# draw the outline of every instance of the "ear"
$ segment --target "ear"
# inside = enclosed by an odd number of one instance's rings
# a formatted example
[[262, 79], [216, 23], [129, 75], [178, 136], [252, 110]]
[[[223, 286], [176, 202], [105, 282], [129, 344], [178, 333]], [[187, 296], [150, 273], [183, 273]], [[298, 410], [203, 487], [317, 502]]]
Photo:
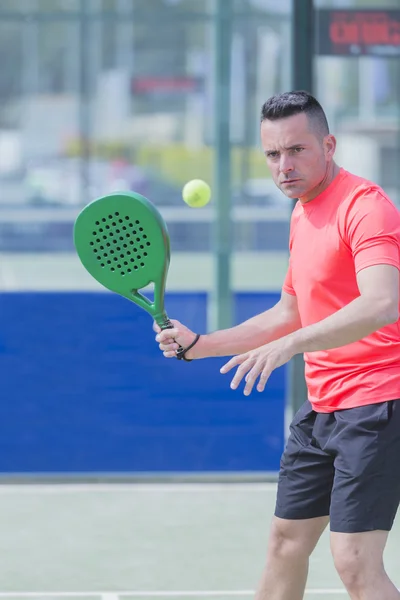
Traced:
[[331, 134], [328, 135], [323, 139], [324, 152], [326, 160], [332, 160], [334, 156], [336, 148], [336, 138]]

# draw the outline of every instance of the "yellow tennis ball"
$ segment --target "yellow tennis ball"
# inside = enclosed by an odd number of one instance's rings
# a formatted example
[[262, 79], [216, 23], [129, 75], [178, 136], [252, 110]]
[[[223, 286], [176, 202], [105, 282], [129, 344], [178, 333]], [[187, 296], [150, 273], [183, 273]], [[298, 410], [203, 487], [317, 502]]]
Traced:
[[184, 187], [182, 192], [183, 200], [191, 207], [198, 208], [207, 205], [211, 198], [211, 189], [209, 185], [204, 181], [199, 179], [195, 179], [188, 182]]

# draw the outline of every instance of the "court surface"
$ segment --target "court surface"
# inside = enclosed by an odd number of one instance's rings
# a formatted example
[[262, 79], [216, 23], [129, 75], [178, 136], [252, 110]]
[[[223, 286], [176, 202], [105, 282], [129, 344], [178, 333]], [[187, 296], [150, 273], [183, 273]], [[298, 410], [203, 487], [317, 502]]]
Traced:
[[[0, 584], [0, 598], [58, 600], [63, 598], [105, 600], [136, 600], [172, 598], [185, 600], [220, 599], [251, 599], [263, 565], [268, 530], [274, 507], [275, 483], [162, 483], [63, 484], [0, 484], [1, 553]], [[329, 549], [329, 536], [327, 531], [321, 539], [311, 560], [306, 600], [341, 599], [348, 598], [334, 569]], [[400, 519], [397, 520], [386, 550], [386, 567], [395, 584], [400, 585], [398, 550], [400, 543]]]

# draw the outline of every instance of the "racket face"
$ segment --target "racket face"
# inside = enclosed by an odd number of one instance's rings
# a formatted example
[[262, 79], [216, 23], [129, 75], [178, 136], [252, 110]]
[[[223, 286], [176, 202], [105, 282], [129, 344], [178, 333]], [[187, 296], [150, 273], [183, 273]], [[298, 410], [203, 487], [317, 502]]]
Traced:
[[[121, 192], [102, 197], [88, 204], [79, 214], [74, 227], [74, 243], [81, 262], [90, 274], [105, 287], [134, 301], [134, 293], [153, 282], [159, 289], [157, 295], [163, 295], [170, 257], [169, 237], [165, 223], [157, 209], [142, 195], [131, 192]], [[150, 311], [148, 307], [143, 307]]]

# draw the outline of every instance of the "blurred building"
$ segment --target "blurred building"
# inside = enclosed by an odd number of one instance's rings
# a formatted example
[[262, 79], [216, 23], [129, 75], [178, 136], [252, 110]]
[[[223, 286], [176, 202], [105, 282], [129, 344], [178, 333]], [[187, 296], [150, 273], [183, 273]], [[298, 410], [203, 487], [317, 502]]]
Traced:
[[[167, 213], [175, 252], [206, 252], [211, 250], [210, 222], [214, 216], [210, 210], [194, 216], [181, 209], [180, 187], [192, 177], [201, 177], [213, 184], [215, 74], [214, 69], [214, 30], [217, 2], [206, 0], [3, 0], [0, 9], [0, 49], [5, 59], [0, 75], [0, 248], [4, 251], [73, 251], [70, 230], [77, 209], [95, 197], [115, 189], [133, 189], [148, 195], [159, 207], [177, 207]], [[245, 224], [236, 212], [234, 243], [236, 251], [282, 251], [286, 248], [285, 229], [291, 206], [271, 183], [259, 145], [259, 112], [262, 102], [273, 93], [291, 88], [291, 51], [292, 5], [290, 0], [232, 0], [233, 35], [231, 51], [231, 106], [232, 206], [250, 208]], [[399, 58], [352, 57], [315, 57], [316, 94], [326, 109], [332, 130], [338, 137], [338, 159], [346, 168], [380, 183], [399, 204], [400, 76]], [[316, 0], [315, 7], [376, 7], [372, 1], [340, 0], [326, 2]], [[385, 6], [400, 6], [395, 0]]]

